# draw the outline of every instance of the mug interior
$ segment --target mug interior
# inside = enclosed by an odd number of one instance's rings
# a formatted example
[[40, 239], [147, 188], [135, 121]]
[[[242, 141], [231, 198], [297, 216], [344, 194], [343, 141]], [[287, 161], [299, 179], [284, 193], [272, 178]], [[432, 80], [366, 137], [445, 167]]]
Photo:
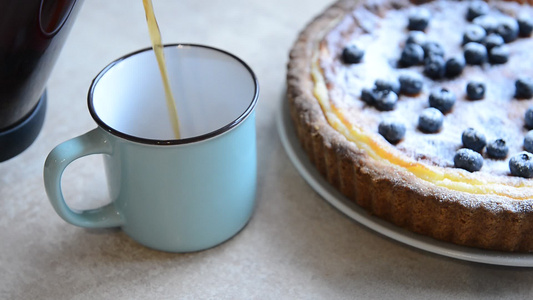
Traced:
[[176, 104], [180, 125], [181, 139], [176, 140], [172, 129], [166, 102], [163, 83], [154, 52], [148, 48], [124, 57], [108, 65], [94, 80], [89, 91], [88, 102], [91, 114], [97, 123], [112, 133], [128, 139], [146, 143], [167, 144], [175, 144], [204, 139], [225, 132], [246, 118], [253, 110], [258, 97], [259, 90], [257, 80], [251, 69], [243, 61], [228, 53], [208, 46], [175, 44], [165, 46], [164, 52], [169, 80]]

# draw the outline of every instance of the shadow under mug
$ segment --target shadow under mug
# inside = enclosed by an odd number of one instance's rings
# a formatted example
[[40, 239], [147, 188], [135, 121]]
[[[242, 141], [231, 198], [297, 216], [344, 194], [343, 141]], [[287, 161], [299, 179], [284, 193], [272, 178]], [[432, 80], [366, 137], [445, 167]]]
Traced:
[[[89, 132], [60, 144], [51, 151], [44, 164], [44, 183], [49, 200], [57, 213], [66, 221], [74, 225], [87, 228], [119, 227], [134, 240], [148, 247], [168, 252], [188, 252], [206, 249], [222, 243], [236, 234], [247, 224], [254, 210], [257, 184], [255, 109], [259, 94], [258, 82], [252, 70], [240, 59], [224, 51], [205, 46], [186, 44], [171, 44], [164, 47], [166, 63], [180, 121], [181, 139], [175, 139], [168, 116], [163, 86], [155, 55], [150, 47], [117, 59], [101, 71], [92, 82], [88, 96], [88, 109], [98, 126]], [[77, 212], [68, 206], [62, 194], [61, 181], [63, 171], [74, 160], [90, 154], [102, 154], [111, 202], [106, 206]]]

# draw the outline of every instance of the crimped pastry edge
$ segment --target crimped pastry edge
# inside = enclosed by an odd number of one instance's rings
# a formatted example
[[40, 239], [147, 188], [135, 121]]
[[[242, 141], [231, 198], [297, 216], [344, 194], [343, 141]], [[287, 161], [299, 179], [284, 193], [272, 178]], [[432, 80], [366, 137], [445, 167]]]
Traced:
[[313, 82], [310, 75], [311, 61], [314, 49], [322, 36], [322, 31], [355, 7], [360, 1], [341, 0], [335, 3], [314, 19], [301, 31], [290, 52], [287, 68], [287, 95], [291, 116], [299, 141], [310, 160], [327, 180], [331, 184], [348, 198], [364, 208], [370, 213], [405, 229], [440, 240], [460, 245], [486, 249], [513, 252], [533, 252], [533, 200], [516, 200], [506, 197], [491, 195], [479, 195], [451, 190], [431, 184], [402, 169], [387, 165], [374, 160], [330, 126], [324, 116], [318, 101], [313, 94]]

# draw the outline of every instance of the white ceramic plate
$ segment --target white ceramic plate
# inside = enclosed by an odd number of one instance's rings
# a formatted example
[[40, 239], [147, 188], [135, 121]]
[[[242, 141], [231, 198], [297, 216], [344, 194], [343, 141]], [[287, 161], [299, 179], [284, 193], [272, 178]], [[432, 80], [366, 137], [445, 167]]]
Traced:
[[533, 267], [533, 254], [508, 253], [478, 249], [460, 246], [440, 241], [411, 232], [368, 214], [364, 209], [352, 203], [343, 195], [335, 189], [324, 179], [310, 162], [298, 141], [291, 122], [287, 101], [283, 98], [277, 117], [278, 132], [283, 145], [290, 159], [296, 168], [309, 185], [327, 201], [347, 216], [365, 226], [377, 232], [397, 241], [425, 251], [461, 260], [488, 264], [521, 267]]

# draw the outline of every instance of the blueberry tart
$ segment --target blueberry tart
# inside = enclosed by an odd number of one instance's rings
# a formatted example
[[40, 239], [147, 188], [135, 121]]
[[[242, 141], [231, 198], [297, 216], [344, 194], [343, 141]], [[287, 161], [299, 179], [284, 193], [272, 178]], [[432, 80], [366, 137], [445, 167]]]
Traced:
[[354, 1], [342, 0], [335, 3], [309, 23], [299, 35], [290, 53], [287, 75], [287, 97], [294, 126], [302, 147], [314, 165], [330, 184], [369, 213], [413, 232], [458, 245], [509, 252], [533, 252], [533, 156], [526, 136], [533, 126], [533, 36], [533, 5], [526, 1], [448, 1], [370, 0]]

